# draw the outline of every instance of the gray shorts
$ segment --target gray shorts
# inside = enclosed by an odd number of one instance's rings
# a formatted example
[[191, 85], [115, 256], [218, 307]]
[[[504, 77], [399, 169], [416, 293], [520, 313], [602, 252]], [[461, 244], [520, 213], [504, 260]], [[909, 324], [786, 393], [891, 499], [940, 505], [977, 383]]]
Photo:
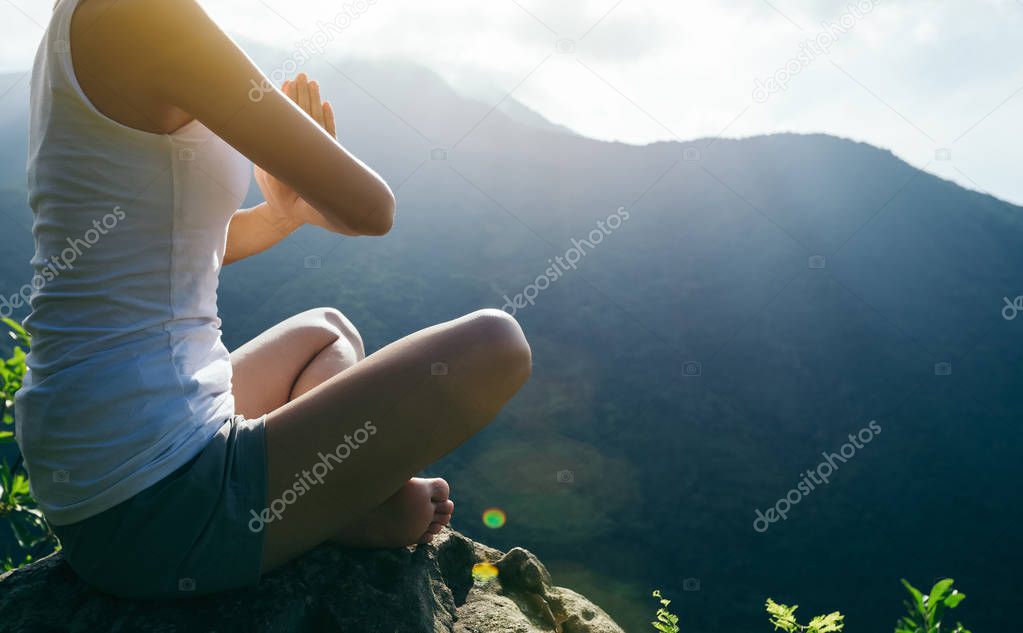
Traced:
[[251, 510], [258, 512], [267, 505], [267, 479], [264, 416], [250, 421], [239, 415], [225, 422], [203, 450], [175, 472], [131, 498], [99, 514], [73, 524], [54, 527], [69, 565], [85, 582], [102, 591], [121, 597], [142, 598], [183, 597], [254, 585], [259, 581], [264, 530], [255, 533], [247, 527]]

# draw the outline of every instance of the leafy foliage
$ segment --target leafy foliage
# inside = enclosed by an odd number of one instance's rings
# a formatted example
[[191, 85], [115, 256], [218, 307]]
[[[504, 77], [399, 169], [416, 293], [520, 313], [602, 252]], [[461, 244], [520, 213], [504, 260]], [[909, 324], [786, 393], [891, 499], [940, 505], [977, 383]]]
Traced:
[[[945, 578], [936, 582], [926, 596], [903, 578], [902, 582], [912, 598], [904, 602], [909, 615], [901, 617], [897, 623], [894, 633], [941, 633], [946, 630], [950, 633], [972, 633], [959, 622], [951, 629], [942, 629], [942, 619], [947, 609], [955, 609], [966, 597], [953, 588], [954, 580]], [[805, 625], [799, 624], [795, 614], [798, 605], [788, 606], [767, 598], [765, 605], [770, 622], [776, 631], [780, 629], [788, 633], [840, 633], [844, 627], [844, 616], [839, 612], [815, 616]], [[660, 601], [661, 606], [656, 613], [657, 620], [651, 623], [654, 629], [663, 633], [679, 633], [678, 617], [666, 609], [671, 602], [664, 598], [658, 589], [651, 594]]]
[[[5, 460], [0, 463], [0, 522], [5, 523], [13, 534], [17, 549], [13, 558], [9, 552], [2, 560], [3, 569], [7, 570], [25, 565], [33, 560], [33, 553], [44, 554], [59, 548], [57, 540], [30, 493], [28, 477], [17, 468], [13, 468]], [[0, 445], [14, 442], [14, 394], [21, 387], [25, 372], [25, 351], [30, 345], [30, 337], [18, 323], [8, 318], [3, 318], [2, 322], [10, 329], [8, 333], [15, 343], [11, 357], [0, 362]]]
[[[952, 588], [954, 580], [946, 578], [935, 583], [928, 595], [924, 595], [907, 581], [903, 578], [902, 582], [912, 598], [903, 602], [909, 614], [899, 619], [895, 628], [895, 633], [939, 633], [944, 630], [942, 626], [942, 619], [947, 609], [954, 609], [965, 599], [965, 595]], [[961, 623], [957, 622], [956, 626], [950, 629], [950, 633], [971, 633]]]
[[17, 322], [9, 318], [4, 317], [0, 319], [9, 329], [8, 334], [16, 343], [11, 358], [5, 359], [0, 364], [0, 443], [9, 443], [14, 441], [13, 426], [13, 401], [15, 392], [21, 387], [25, 372], [25, 351], [18, 345], [24, 345], [27, 350], [30, 343], [29, 335]]
[[663, 597], [660, 590], [656, 590], [651, 594], [659, 600], [661, 606], [656, 613], [656, 621], [650, 622], [654, 629], [663, 633], [679, 633], [678, 616], [670, 612], [667, 608], [671, 601]]
[[771, 623], [776, 630], [780, 629], [789, 633], [837, 633], [843, 630], [844, 624], [844, 616], [838, 611], [829, 614], [816, 616], [806, 625], [799, 624], [795, 615], [798, 605], [790, 606], [774, 602], [770, 597], [766, 601], [766, 608]]

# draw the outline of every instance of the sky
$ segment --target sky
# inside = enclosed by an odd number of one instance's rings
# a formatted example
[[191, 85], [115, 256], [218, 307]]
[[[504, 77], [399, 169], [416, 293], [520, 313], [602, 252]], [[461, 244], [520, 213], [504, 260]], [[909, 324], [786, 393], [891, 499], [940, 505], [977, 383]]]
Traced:
[[[510, 96], [554, 122], [590, 137], [638, 144], [719, 136], [738, 137], [779, 132], [824, 132], [887, 148], [911, 164], [968, 187], [1023, 205], [1023, 145], [1023, 0], [709, 0], [702, 2], [653, 0], [435, 0], [199, 0], [214, 18], [236, 39], [257, 41], [282, 48], [282, 63], [304, 39], [325, 55], [413, 61], [429, 68], [467, 95], [492, 104]], [[50, 13], [50, 0], [0, 0], [0, 72], [27, 70]]]

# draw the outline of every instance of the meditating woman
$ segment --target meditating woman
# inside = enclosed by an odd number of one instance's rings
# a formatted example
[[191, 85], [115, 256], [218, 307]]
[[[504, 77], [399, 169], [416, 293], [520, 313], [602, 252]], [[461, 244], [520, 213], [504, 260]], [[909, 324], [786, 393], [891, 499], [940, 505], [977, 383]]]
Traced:
[[[503, 311], [483, 310], [416, 332], [364, 358], [363, 343], [354, 325], [335, 308], [309, 309], [274, 326], [230, 354], [221, 341], [216, 295], [220, 267], [263, 251], [306, 223], [349, 236], [384, 236], [393, 224], [395, 201], [385, 182], [335, 139], [335, 110], [303, 73], [277, 89], [194, 0], [58, 0], [33, 68], [28, 174], [35, 246], [32, 309], [24, 324], [34, 338], [24, 385], [16, 396], [16, 432], [37, 501], [62, 542], [66, 559], [83, 580], [117, 596], [158, 597], [212, 592], [254, 584], [261, 575], [329, 539], [351, 546], [396, 547], [427, 542], [450, 522], [454, 506], [445, 480], [412, 477], [487, 425], [530, 375], [531, 352], [518, 324]], [[250, 182], [249, 163], [267, 202], [239, 211]]]

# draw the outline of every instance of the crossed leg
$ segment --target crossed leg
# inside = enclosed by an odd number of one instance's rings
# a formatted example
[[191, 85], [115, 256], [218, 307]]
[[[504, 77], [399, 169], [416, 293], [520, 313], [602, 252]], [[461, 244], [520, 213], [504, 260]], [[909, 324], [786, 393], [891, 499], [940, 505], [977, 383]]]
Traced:
[[[449, 519], [453, 508], [445, 481], [416, 479], [411, 476], [466, 440], [488, 423], [526, 380], [530, 372], [530, 350], [517, 323], [502, 311], [484, 310], [414, 333], [363, 359], [363, 345], [354, 327], [335, 309], [317, 309], [292, 317], [232, 353], [236, 409], [249, 418], [269, 412], [266, 426], [269, 497], [276, 500], [302, 487], [279, 517], [266, 524], [262, 566], [265, 572], [331, 538], [353, 545], [394, 546], [428, 541]], [[345, 458], [312, 486], [298, 483], [300, 476], [334, 450], [339, 456], [345, 444]]]
[[[274, 410], [340, 373], [365, 357], [364, 346], [358, 331], [344, 315], [332, 308], [317, 308], [296, 315], [274, 326], [232, 353], [233, 387], [237, 412], [251, 419]], [[413, 477], [390, 497], [367, 514], [344, 525], [331, 539], [346, 545], [370, 547], [396, 547], [416, 542], [427, 542], [450, 522], [454, 507], [447, 482], [439, 478], [424, 479]]]
[[357, 330], [341, 312], [328, 308], [316, 308], [296, 315], [272, 327], [231, 353], [233, 372], [233, 389], [237, 412], [253, 419], [276, 409], [363, 359], [365, 355], [362, 339]]

